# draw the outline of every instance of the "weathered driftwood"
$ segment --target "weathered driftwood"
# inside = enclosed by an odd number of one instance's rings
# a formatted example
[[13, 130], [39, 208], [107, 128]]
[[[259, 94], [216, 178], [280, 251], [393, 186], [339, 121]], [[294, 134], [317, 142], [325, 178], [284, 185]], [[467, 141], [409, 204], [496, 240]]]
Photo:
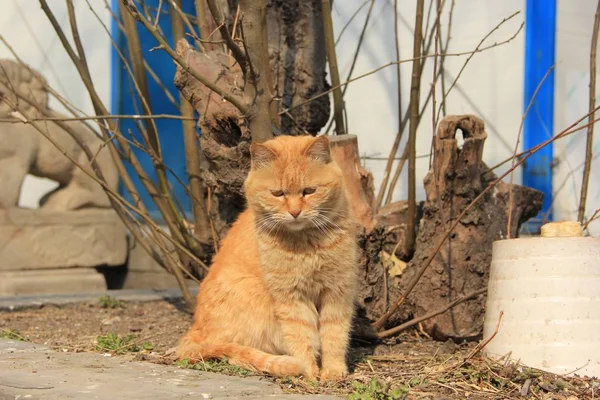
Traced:
[[[402, 307], [388, 322], [387, 326], [393, 326], [408, 319], [442, 307], [453, 300], [473, 291], [486, 287], [488, 279], [492, 245], [495, 240], [505, 238], [509, 209], [512, 208], [511, 236], [516, 238], [521, 224], [538, 213], [541, 208], [543, 196], [541, 192], [518, 185], [510, 185], [502, 182], [484, 196], [461, 220]], [[440, 238], [465, 208], [497, 178], [481, 160], [486, 136], [483, 120], [471, 115], [446, 117], [440, 124], [434, 143], [434, 158], [432, 166], [424, 181], [427, 196], [417, 238], [415, 254], [402, 273], [394, 277], [388, 276], [389, 296], [395, 298], [404, 291], [413, 274], [421, 267]], [[457, 306], [445, 313], [424, 322], [423, 329], [436, 339], [466, 339], [478, 337], [482, 331], [485, 302], [485, 295]], [[462, 132], [464, 143], [462, 149], [458, 147], [456, 136], [458, 131]], [[509, 191], [513, 191], [513, 202], [509, 204]]]

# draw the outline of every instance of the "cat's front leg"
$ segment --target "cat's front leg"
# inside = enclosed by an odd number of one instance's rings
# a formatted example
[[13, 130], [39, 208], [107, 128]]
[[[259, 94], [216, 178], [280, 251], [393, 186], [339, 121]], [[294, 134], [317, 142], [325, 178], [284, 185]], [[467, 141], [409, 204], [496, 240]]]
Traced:
[[304, 377], [309, 380], [314, 380], [317, 376], [319, 371], [317, 363], [317, 357], [320, 347], [320, 343], [318, 327], [318, 314], [314, 305], [299, 299], [289, 299], [280, 303], [277, 307], [276, 313], [283, 335], [284, 347], [288, 355], [295, 357], [301, 360], [305, 366]]
[[348, 370], [346, 362], [346, 356], [350, 339], [350, 332], [354, 307], [353, 296], [348, 292], [343, 293], [338, 291], [337, 293], [328, 290], [323, 293], [321, 297], [321, 306], [319, 320], [319, 325], [322, 351], [321, 354], [321, 380], [335, 380], [340, 379], [348, 374]]

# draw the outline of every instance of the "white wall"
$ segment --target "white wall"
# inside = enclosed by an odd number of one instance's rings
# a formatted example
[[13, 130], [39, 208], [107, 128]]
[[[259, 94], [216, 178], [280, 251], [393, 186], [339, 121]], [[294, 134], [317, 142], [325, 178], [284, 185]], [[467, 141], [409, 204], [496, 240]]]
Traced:
[[[24, 61], [44, 75], [51, 86], [84, 112], [90, 115], [93, 111], [90, 100], [79, 76], [37, 0], [3, 0], [3, 11], [0, 15], [0, 33]], [[110, 42], [107, 34], [84, 0], [79, 0], [75, 2], [79, 29], [83, 43], [87, 51], [86, 55], [93, 79], [98, 92], [102, 99], [109, 104], [110, 96]], [[28, 175], [21, 191], [20, 206], [36, 208], [40, 197], [57, 185], [53, 182]], [[50, 7], [69, 38], [71, 38], [65, 1], [48, 1]], [[104, 7], [104, 0], [88, 0], [104, 24], [110, 25], [110, 14]], [[0, 43], [0, 58], [13, 58], [9, 50]], [[60, 112], [64, 107], [57, 101], [51, 98], [51, 106]]]
[[[523, 88], [523, 33], [509, 43], [475, 55], [468, 64], [457, 84], [447, 97], [448, 113], [457, 114], [475, 113], [486, 121], [489, 138], [486, 143], [484, 159], [490, 165], [494, 165], [512, 154], [520, 120]], [[351, 84], [346, 96], [350, 133], [358, 134], [361, 152], [387, 158], [398, 128], [397, 97], [397, 83], [395, 65], [382, 72]], [[449, 53], [456, 53], [474, 50], [483, 37], [507, 16], [523, 8], [523, 0], [508, 0], [503, 2], [487, 1], [457, 1], [454, 12]], [[361, 51], [354, 74], [356, 76], [395, 60], [393, 1], [376, 1], [366, 40]], [[400, 0], [399, 5], [400, 28], [399, 32], [401, 59], [412, 58], [415, 1]], [[343, 43], [338, 47], [341, 72], [344, 79], [347, 75], [368, 7], [365, 7], [344, 34]], [[429, 154], [433, 132], [431, 101], [417, 134], [417, 155]], [[525, 16], [518, 15], [503, 26], [486, 41], [484, 46], [507, 39], [516, 32]], [[363, 0], [347, 0], [343, 9], [339, 6], [334, 10], [335, 26], [339, 31]], [[447, 57], [445, 61], [447, 89], [458, 73], [469, 55], [457, 57]], [[401, 65], [403, 108], [407, 108], [410, 94], [411, 62]], [[428, 169], [429, 158], [417, 159], [417, 198], [424, 199], [425, 195], [421, 183]], [[425, 66], [421, 100], [424, 101], [433, 79], [433, 59], [428, 59]], [[366, 160], [366, 165], [375, 175], [377, 188], [385, 168], [386, 160]], [[394, 192], [396, 198], [406, 198], [406, 167], [403, 179]], [[449, 6], [441, 19], [444, 40], [447, 28]], [[443, 96], [440, 85], [436, 95], [438, 108]], [[435, 16], [435, 7], [430, 17], [432, 25]], [[520, 176], [515, 173], [515, 181], [520, 181]]]
[[[449, 113], [473, 113], [486, 120], [488, 137], [483, 160], [493, 166], [511, 155], [518, 132], [523, 108], [524, 31], [510, 43], [474, 55], [447, 101]], [[91, 112], [91, 105], [76, 72], [36, 0], [5, 0], [4, 11], [0, 16], [0, 32], [17, 50], [21, 57], [44, 74], [53, 86], [86, 112]], [[558, 14], [555, 125], [556, 133], [587, 112], [588, 69], [590, 41], [596, 2], [592, 0], [558, 0]], [[359, 135], [361, 153], [371, 156], [387, 157], [398, 127], [396, 70], [394, 65], [374, 75], [351, 83], [345, 98], [349, 122], [349, 132]], [[484, 36], [506, 17], [517, 11], [523, 11], [495, 32], [483, 46], [507, 39], [515, 33], [524, 18], [525, 0], [483, 1], [458, 0], [455, 6], [449, 51], [453, 53], [473, 50]], [[555, 213], [558, 219], [573, 218], [578, 204], [585, 137], [583, 132], [556, 143], [555, 153], [559, 161], [554, 180], [556, 194]], [[395, 59], [393, 0], [377, 0], [362, 49], [353, 76], [368, 72]], [[95, 83], [103, 99], [108, 103], [110, 99], [110, 43], [106, 33], [84, 0], [76, 2], [80, 28]], [[343, 81], [347, 75], [367, 10], [368, 4], [347, 28], [338, 47], [338, 58]], [[415, 0], [399, 0], [400, 39], [401, 59], [412, 58], [412, 31], [415, 9]], [[364, 0], [334, 1], [334, 27], [337, 35]], [[52, 184], [29, 178], [22, 192], [21, 204], [33, 207]], [[418, 131], [417, 155], [429, 154], [432, 129], [431, 106]], [[600, 206], [600, 162], [596, 158], [589, 192], [588, 215]], [[448, 83], [455, 78], [467, 57], [447, 57]], [[402, 64], [403, 106], [408, 104], [411, 69], [411, 63]], [[365, 160], [366, 166], [374, 172], [377, 188], [382, 177], [385, 160]], [[67, 26], [67, 14], [64, 1], [49, 2], [62, 25]], [[104, 8], [104, 0], [89, 0], [105, 24], [110, 23], [110, 14]], [[422, 182], [428, 167], [428, 157], [417, 160], [418, 183]], [[393, 196], [397, 199], [406, 197], [406, 171]], [[433, 62], [429, 58], [424, 73], [427, 78], [433, 76]], [[447, 31], [448, 15], [446, 11], [442, 17], [442, 31]], [[593, 234], [600, 235], [600, 222], [592, 223]], [[0, 45], [0, 57], [11, 57], [6, 49]], [[419, 183], [417, 197], [424, 199], [424, 190]], [[596, 139], [595, 154], [600, 150], [600, 139]], [[515, 182], [520, 183], [520, 172], [514, 175]], [[442, 95], [439, 89], [437, 95], [438, 105]], [[424, 81], [423, 94], [429, 89]]]
[[[455, 114], [473, 113], [485, 120], [488, 137], [483, 159], [490, 167], [507, 158], [513, 152], [523, 112], [524, 31], [511, 42], [475, 55], [468, 64], [456, 86], [447, 98], [448, 113]], [[555, 133], [559, 132], [587, 112], [587, 90], [590, 41], [596, 2], [592, 0], [569, 1], [558, 0], [556, 92], [555, 109]], [[397, 84], [395, 67], [390, 67], [380, 73], [352, 83], [345, 98], [349, 123], [349, 132], [359, 135], [360, 150], [366, 154], [387, 157], [397, 130]], [[506, 17], [521, 9], [521, 14], [504, 24], [485, 42], [484, 47], [511, 37], [525, 17], [525, 2], [521, 0], [488, 1], [456, 1], [453, 19], [449, 52], [455, 53], [473, 50], [483, 37]], [[576, 218], [585, 141], [585, 132], [555, 143], [555, 152], [559, 160], [554, 179], [555, 195], [555, 219]], [[376, 2], [366, 38], [353, 76], [360, 75], [395, 60], [393, 0]], [[350, 67], [368, 6], [363, 8], [346, 30], [338, 49], [338, 59], [343, 81]], [[412, 32], [415, 10], [415, 0], [399, 0], [401, 59], [412, 58]], [[346, 0], [343, 4], [334, 2], [334, 25], [338, 33], [364, 0]], [[600, 206], [600, 163], [597, 158], [593, 165], [594, 171], [591, 178], [587, 212], [588, 217]], [[417, 140], [417, 155], [429, 153], [432, 131], [431, 106], [419, 128]], [[411, 63], [402, 64], [403, 106], [407, 108], [410, 87]], [[468, 56], [446, 58], [450, 81], [458, 74]], [[365, 164], [374, 173], [377, 189], [384, 172], [386, 160], [366, 160]], [[428, 169], [428, 158], [417, 159], [417, 182], [421, 183]], [[406, 166], [403, 178], [394, 194], [397, 199], [406, 197]], [[592, 235], [600, 235], [600, 220], [591, 224]], [[428, 59], [425, 76], [433, 77], [433, 63]], [[421, 185], [417, 187], [417, 199], [425, 199], [424, 189]], [[448, 14], [444, 13], [442, 19], [442, 32], [447, 30]], [[514, 174], [514, 183], [521, 183], [521, 170]], [[600, 139], [596, 139], [594, 155], [599, 155]], [[423, 94], [429, 90], [428, 81], [423, 83]], [[510, 165], [498, 169], [498, 173], [505, 172]], [[437, 93], [438, 105], [442, 95], [439, 89]]]
[[[574, 2], [563, 0], [558, 2], [557, 37], [557, 68], [555, 114], [555, 134], [570, 125], [588, 112], [589, 86], [589, 58], [596, 3], [595, 1], [582, 1]], [[555, 219], [576, 219], [580, 196], [587, 130], [577, 133], [555, 143], [555, 159], [558, 163], [554, 177], [554, 186], [555, 198], [554, 205]], [[591, 216], [600, 206], [600, 137], [598, 133], [600, 125], [596, 124], [593, 152], [594, 158], [589, 182], [586, 215]], [[590, 225], [593, 235], [600, 235], [600, 221], [597, 220]], [[596, 92], [597, 104], [599, 104], [600, 96], [597, 85]], [[600, 78], [600, 67], [597, 72]], [[597, 112], [596, 117], [600, 116]]]

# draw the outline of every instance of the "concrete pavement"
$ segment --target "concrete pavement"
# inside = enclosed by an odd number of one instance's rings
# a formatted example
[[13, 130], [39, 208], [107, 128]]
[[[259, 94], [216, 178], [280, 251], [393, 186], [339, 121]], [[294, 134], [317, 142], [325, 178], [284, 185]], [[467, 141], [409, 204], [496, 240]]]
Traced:
[[254, 377], [248, 378], [234, 377], [143, 362], [132, 361], [121, 357], [109, 357], [94, 353], [70, 353], [54, 351], [40, 345], [16, 341], [0, 339], [0, 400], [57, 400], [80, 399], [116, 400], [151, 399], [155, 400], [172, 399], [221, 399], [234, 400], [238, 399], [253, 400], [263, 399], [288, 400], [314, 399], [319, 400], [335, 400], [334, 396], [315, 396], [284, 394], [280, 387], [270, 382]]

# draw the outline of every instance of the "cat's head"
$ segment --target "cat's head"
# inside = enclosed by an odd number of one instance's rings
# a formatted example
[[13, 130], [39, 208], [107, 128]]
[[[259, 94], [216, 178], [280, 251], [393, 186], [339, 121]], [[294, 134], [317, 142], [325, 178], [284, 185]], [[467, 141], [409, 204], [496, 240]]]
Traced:
[[251, 169], [245, 184], [245, 188], [248, 204], [257, 216], [258, 226], [264, 225], [267, 229], [273, 228], [297, 231], [311, 227], [316, 229], [334, 221], [344, 211], [343, 206], [345, 202], [342, 173], [337, 164], [332, 161], [327, 135], [315, 138], [308, 136], [282, 136], [263, 143], [252, 143], [251, 148]]

